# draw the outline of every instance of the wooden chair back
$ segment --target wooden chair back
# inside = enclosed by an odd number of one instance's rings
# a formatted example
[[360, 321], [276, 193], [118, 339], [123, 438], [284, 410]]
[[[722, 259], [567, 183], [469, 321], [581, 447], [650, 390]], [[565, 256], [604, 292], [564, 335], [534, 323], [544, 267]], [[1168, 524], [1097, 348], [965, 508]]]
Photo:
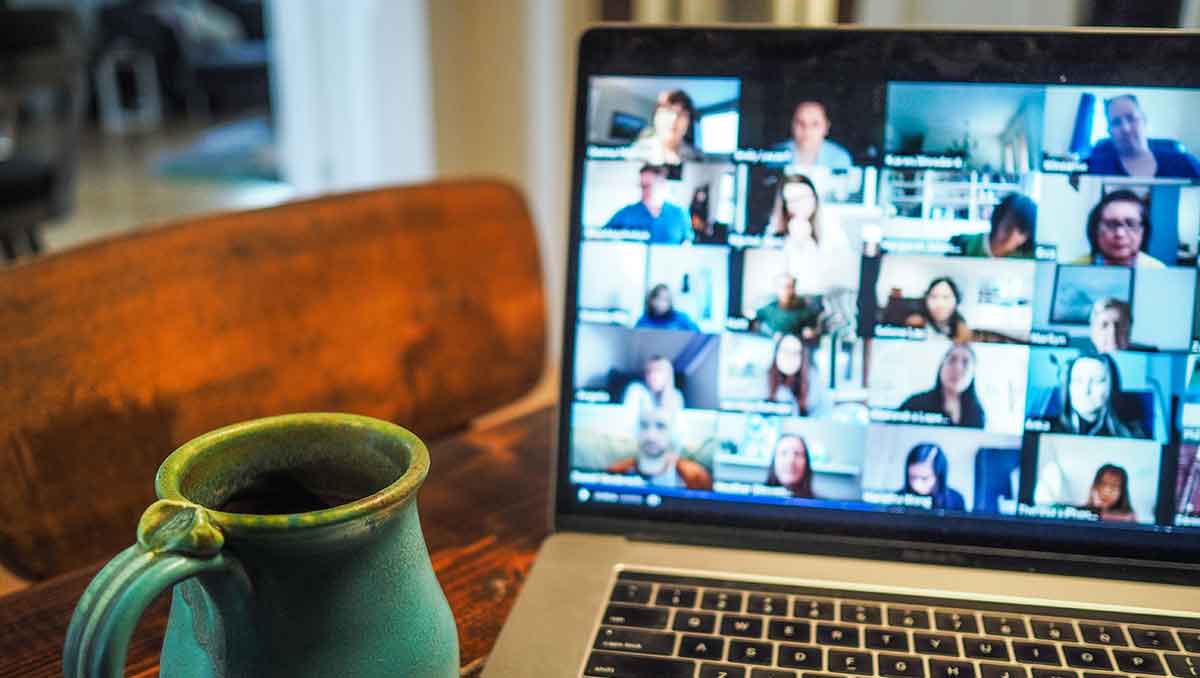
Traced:
[[394, 188], [320, 198], [259, 210], [207, 216], [129, 235], [0, 271], [0, 562], [24, 577], [43, 578], [108, 557], [133, 541], [139, 513], [154, 499], [153, 480], [158, 463], [178, 445], [207, 430], [255, 417], [298, 411], [348, 411], [399, 422], [427, 440], [465, 427], [472, 418], [518, 398], [535, 384], [544, 368], [545, 308], [535, 232], [524, 200], [509, 186], [487, 182], [458, 182]]

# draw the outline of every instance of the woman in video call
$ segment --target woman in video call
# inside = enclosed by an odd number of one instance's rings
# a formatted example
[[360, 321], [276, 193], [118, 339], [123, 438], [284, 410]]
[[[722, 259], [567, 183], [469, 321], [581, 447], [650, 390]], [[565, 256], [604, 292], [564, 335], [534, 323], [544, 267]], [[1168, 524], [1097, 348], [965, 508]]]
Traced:
[[945, 355], [940, 364], [933, 389], [910, 396], [899, 406], [901, 411], [921, 412], [945, 415], [951, 425], [976, 428], [984, 428], [986, 419], [985, 414], [976, 393], [974, 379], [976, 356], [968, 344], [954, 344]]
[[1136, 522], [1136, 515], [1132, 507], [1129, 495], [1129, 481], [1127, 471], [1122, 467], [1111, 464], [1105, 464], [1099, 468], [1092, 483], [1085, 508], [1098, 514], [1103, 521], [1127, 522]]
[[964, 498], [959, 492], [948, 486], [947, 481], [949, 466], [947, 455], [941, 447], [933, 443], [921, 443], [911, 448], [907, 456], [905, 466], [904, 486], [900, 494], [913, 496], [930, 497], [932, 500], [930, 508], [960, 511], [966, 511]]
[[1080, 355], [1067, 365], [1063, 386], [1064, 400], [1062, 414], [1051, 422], [1051, 431], [1055, 432], [1089, 436], [1148, 438], [1139, 421], [1122, 417], [1116, 407], [1122, 393], [1116, 362], [1109, 354]]
[[692, 137], [692, 126], [696, 116], [693, 102], [690, 96], [682, 90], [668, 90], [659, 94], [653, 114], [652, 122], [641, 134], [631, 150], [635, 157], [642, 158], [653, 164], [675, 165], [699, 159], [700, 155], [689, 141]]
[[787, 271], [795, 278], [797, 291], [801, 294], [823, 294], [828, 291], [830, 275], [836, 272], [835, 268], [851, 253], [849, 242], [841, 228], [831, 222], [822, 214], [817, 190], [811, 179], [804, 175], [790, 174], [781, 179], [767, 232], [771, 236], [784, 238], [783, 248], [787, 262]]
[[1151, 237], [1151, 226], [1148, 206], [1142, 198], [1130, 190], [1120, 189], [1105, 194], [1089, 214], [1085, 233], [1090, 246], [1090, 253], [1074, 261], [1075, 264], [1082, 264], [1158, 268], [1164, 268], [1164, 263], [1145, 252]]
[[1009, 193], [995, 207], [990, 218], [990, 232], [986, 234], [974, 234], [955, 236], [950, 242], [959, 247], [962, 256], [999, 258], [1008, 257], [1033, 258], [1034, 232], [1037, 216], [1037, 206], [1031, 198], [1018, 193]]
[[631, 381], [624, 391], [622, 402], [637, 413], [651, 408], [661, 408], [675, 411], [682, 410], [685, 405], [682, 393], [675, 385], [675, 374], [672, 362], [664, 356], [656, 355], [649, 358], [644, 365], [642, 381]]
[[1149, 139], [1146, 127], [1146, 117], [1136, 96], [1132, 94], [1125, 94], [1105, 100], [1105, 111], [1110, 137], [1098, 143], [1087, 160], [1088, 172], [1094, 174], [1142, 177], [1177, 178], [1200, 178], [1200, 164], [1195, 156], [1185, 151], [1176, 141], [1167, 139]]
[[965, 320], [958, 310], [962, 299], [960, 290], [955, 282], [947, 277], [939, 277], [932, 280], [923, 296], [921, 312], [910, 315], [904, 323], [911, 327], [924, 328], [960, 343], [971, 340], [971, 332]]
[[791, 405], [791, 413], [810, 417], [824, 406], [824, 392], [818, 380], [814, 378], [814, 371], [811, 359], [800, 338], [790, 334], [783, 334], [776, 340], [770, 364], [767, 371], [767, 393], [769, 401]]
[[768, 486], [785, 487], [793, 497], [804, 498], [814, 498], [812, 487], [813, 473], [807, 443], [803, 437], [795, 434], [785, 434], [780, 436], [775, 445], [766, 482]]
[[698, 327], [693, 320], [684, 313], [674, 308], [671, 292], [668, 286], [664, 284], [658, 284], [653, 287], [646, 297], [643, 316], [636, 322], [635, 327], [641, 329], [677, 330], [681, 331], [698, 332]]

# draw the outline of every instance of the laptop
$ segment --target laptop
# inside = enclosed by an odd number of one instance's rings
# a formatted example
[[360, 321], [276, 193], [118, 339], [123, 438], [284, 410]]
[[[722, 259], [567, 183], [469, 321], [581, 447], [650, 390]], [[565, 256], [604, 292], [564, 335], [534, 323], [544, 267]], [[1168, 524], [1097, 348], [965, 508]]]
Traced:
[[580, 41], [561, 402], [552, 508], [554, 525], [489, 659], [484, 675], [626, 677], [1107, 678], [1111, 676], [1200, 677], [1200, 318], [1197, 276], [1200, 220], [1200, 34], [1178, 32], [1076, 30], [1071, 32], [623, 29], [590, 30]]

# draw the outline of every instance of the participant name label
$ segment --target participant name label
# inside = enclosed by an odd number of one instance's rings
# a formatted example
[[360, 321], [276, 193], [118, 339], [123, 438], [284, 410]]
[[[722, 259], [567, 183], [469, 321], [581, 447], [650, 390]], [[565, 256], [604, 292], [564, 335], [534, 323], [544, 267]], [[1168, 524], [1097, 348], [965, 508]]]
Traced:
[[883, 338], [922, 341], [928, 338], [928, 331], [924, 328], [900, 326], [881, 325], [874, 328], [874, 337]]
[[901, 423], [931, 425], [944, 425], [949, 423], [949, 418], [940, 413], [905, 411], [872, 408], [870, 414], [871, 420], [884, 423]]
[[1177, 515], [1175, 522], [1177, 526], [1186, 527], [1200, 527], [1200, 516], [1184, 515]]
[[1042, 164], [1042, 169], [1046, 172], [1057, 172], [1070, 173], [1087, 172], [1088, 168], [1086, 163], [1081, 161], [1044, 158]]
[[885, 165], [889, 167], [900, 168], [933, 169], [962, 169], [965, 165], [964, 158], [956, 156], [932, 156], [920, 154], [914, 155], [887, 154], [884, 158]]
[[780, 403], [765, 401], [755, 401], [723, 400], [720, 407], [725, 410], [749, 412], [768, 414], [789, 415], [793, 413], [794, 406], [788, 403]]
[[1090, 510], [1067, 506], [1032, 506], [1020, 503], [1017, 508], [1017, 515], [1025, 517], [1071, 520], [1098, 521], [1100, 516]]
[[792, 153], [788, 150], [772, 150], [747, 148], [748, 149], [739, 149], [734, 152], [733, 157], [734, 161], [739, 162], [773, 164], [784, 164], [792, 162]]
[[630, 314], [626, 311], [620, 310], [597, 310], [581, 309], [579, 312], [579, 321], [584, 322], [603, 324], [613, 324], [626, 325], [631, 324]]
[[959, 248], [946, 241], [935, 241], [889, 238], [884, 237], [881, 243], [881, 248], [886, 252], [892, 254], [918, 254], [951, 255], [960, 253]]
[[915, 508], [932, 509], [932, 497], [927, 496], [890, 492], [864, 491], [863, 496], [864, 501], [875, 504], [899, 506]]
[[1066, 333], [1050, 331], [1035, 330], [1030, 333], [1030, 343], [1035, 345], [1057, 347], [1064, 347], [1068, 345], [1069, 338]]

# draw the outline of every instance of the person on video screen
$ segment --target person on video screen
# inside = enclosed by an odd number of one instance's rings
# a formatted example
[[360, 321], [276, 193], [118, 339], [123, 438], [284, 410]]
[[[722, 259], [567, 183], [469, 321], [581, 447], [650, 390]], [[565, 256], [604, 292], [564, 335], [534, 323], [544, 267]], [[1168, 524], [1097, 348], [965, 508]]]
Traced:
[[776, 441], [766, 482], [768, 486], [785, 487], [793, 497], [804, 498], [814, 498], [812, 486], [813, 472], [807, 443], [803, 437], [795, 434], [784, 434]]
[[1031, 258], [1034, 253], [1034, 231], [1037, 218], [1037, 205], [1031, 198], [1018, 193], [1009, 193], [995, 207], [990, 218], [990, 232], [986, 234], [973, 234], [953, 236], [951, 243], [959, 247], [962, 256], [995, 258], [1010, 257]]
[[1064, 403], [1061, 415], [1051, 422], [1051, 431], [1089, 436], [1144, 438], [1150, 437], [1136, 418], [1123, 416], [1118, 410], [1117, 405], [1121, 400], [1122, 391], [1116, 363], [1110, 354], [1082, 355], [1068, 363], [1063, 384]]
[[659, 284], [652, 287], [645, 300], [643, 316], [635, 323], [635, 328], [644, 329], [677, 330], [682, 331], [699, 332], [698, 326], [687, 314], [674, 308], [672, 294], [668, 286], [664, 284]]
[[631, 150], [634, 157], [646, 159], [650, 163], [665, 165], [679, 165], [684, 162], [697, 160], [701, 157], [690, 141], [694, 138], [693, 125], [696, 119], [695, 107], [690, 96], [682, 90], [669, 90], [663, 92], [658, 96], [652, 118], [652, 123], [643, 131]]
[[642, 380], [630, 382], [623, 394], [622, 401], [626, 406], [638, 412], [653, 408], [658, 408], [676, 411], [685, 408], [684, 396], [675, 384], [675, 371], [671, 360], [661, 355], [656, 355], [649, 358], [644, 365]]
[[956, 283], [950, 277], [938, 277], [931, 281], [922, 299], [921, 311], [907, 316], [904, 324], [910, 327], [922, 328], [960, 343], [969, 341], [972, 335], [968, 325], [958, 309], [962, 301], [962, 295]]
[[1092, 306], [1089, 318], [1090, 338], [1096, 353], [1110, 353], [1130, 348], [1130, 334], [1132, 323], [1131, 309], [1129, 303], [1110, 297], [1097, 300]]
[[950, 425], [975, 428], [984, 428], [986, 419], [985, 414], [976, 392], [975, 385], [976, 356], [968, 344], [954, 344], [945, 355], [940, 363], [934, 386], [931, 390], [915, 394], [904, 401], [898, 409], [905, 411], [941, 414], [948, 418]]
[[725, 225], [709, 219], [710, 203], [709, 191], [707, 187], [700, 187], [695, 190], [689, 210], [692, 229], [692, 242], [696, 244], [723, 244], [727, 241], [728, 229]]
[[785, 273], [777, 277], [777, 298], [757, 311], [751, 325], [754, 329], [767, 335], [790, 334], [798, 336], [805, 341], [812, 341], [817, 338], [819, 322], [822, 309], [820, 303], [816, 301], [810, 302], [796, 293], [796, 279], [791, 274]]
[[678, 412], [660, 408], [650, 408], [639, 411], [637, 419], [637, 452], [635, 456], [619, 460], [609, 467], [608, 472], [625, 475], [638, 475], [644, 478], [648, 484], [663, 487], [685, 487], [689, 489], [712, 490], [712, 475], [703, 465], [680, 454], [676, 433]]
[[821, 386], [808, 351], [797, 336], [789, 334], [780, 336], [775, 342], [771, 362], [767, 370], [767, 393], [769, 401], [788, 404], [791, 408], [790, 413], [805, 416], [812, 416], [823, 409], [825, 393]]
[[841, 228], [821, 212], [818, 193], [812, 180], [805, 175], [789, 174], [780, 180], [770, 222], [767, 231], [770, 236], [784, 238], [783, 249], [787, 262], [787, 270], [796, 279], [798, 291], [803, 294], [822, 294], [828, 291], [831, 268], [844, 260], [851, 250], [849, 242]]
[[689, 217], [683, 208], [667, 201], [668, 181], [667, 169], [664, 165], [644, 164], [638, 174], [641, 199], [618, 210], [610, 219], [604, 228], [608, 229], [648, 231], [650, 243], [680, 244], [690, 237], [692, 229]]
[[1105, 464], [1099, 468], [1092, 483], [1085, 508], [1098, 514], [1102, 521], [1128, 522], [1136, 522], [1136, 515], [1130, 502], [1128, 472], [1123, 468], [1113, 464]]
[[1155, 268], [1164, 268], [1164, 263], [1145, 252], [1151, 237], [1151, 227], [1149, 209], [1145, 201], [1134, 192], [1123, 188], [1105, 194], [1089, 214], [1086, 231], [1091, 252], [1072, 263]]
[[930, 508], [947, 510], [966, 511], [964, 498], [959, 492], [948, 486], [947, 479], [949, 471], [949, 464], [947, 456], [943, 449], [935, 443], [921, 443], [910, 449], [906, 459], [905, 467], [904, 486], [900, 494], [913, 496], [930, 497], [932, 501]]
[[850, 154], [844, 147], [828, 139], [831, 124], [825, 105], [818, 101], [809, 100], [799, 102], [794, 108], [791, 123], [791, 138], [774, 145], [771, 150], [790, 152], [790, 165], [803, 168], [818, 166], [830, 168], [848, 168], [852, 166], [852, 159]]
[[1147, 118], [1136, 96], [1131, 93], [1105, 100], [1105, 113], [1110, 137], [1097, 143], [1087, 161], [1088, 173], [1121, 176], [1170, 178], [1200, 178], [1200, 161], [1175, 140], [1167, 139], [1152, 139], [1148, 137]]

